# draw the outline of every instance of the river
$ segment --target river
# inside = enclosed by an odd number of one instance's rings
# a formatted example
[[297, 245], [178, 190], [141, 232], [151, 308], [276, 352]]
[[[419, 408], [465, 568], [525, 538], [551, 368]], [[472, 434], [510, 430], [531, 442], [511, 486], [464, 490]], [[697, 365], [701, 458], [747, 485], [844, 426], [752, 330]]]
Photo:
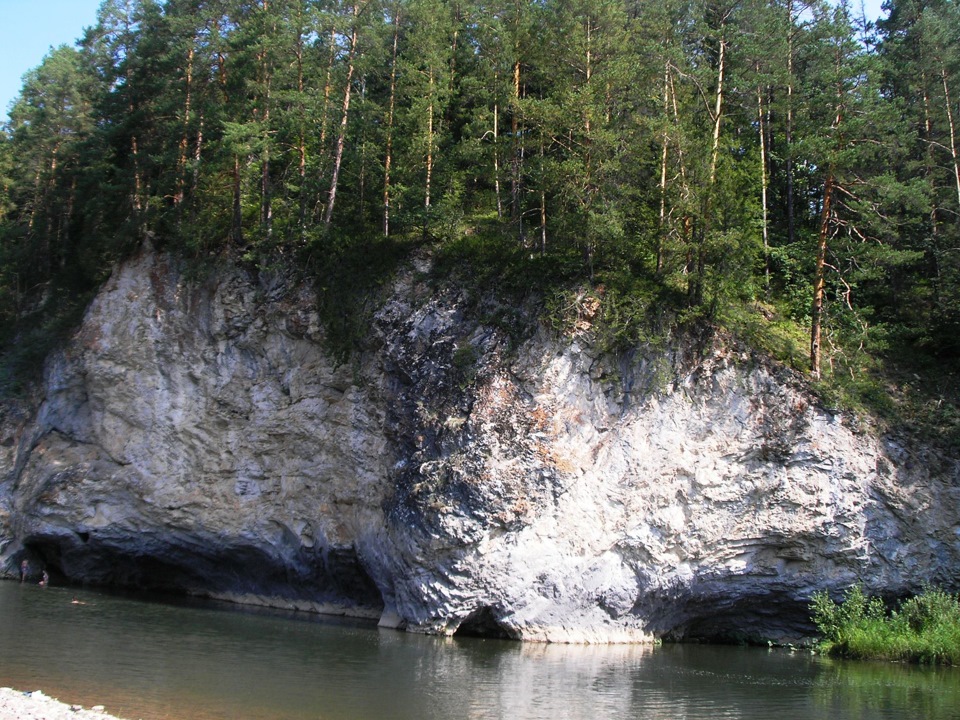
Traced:
[[684, 719], [842, 720], [960, 718], [960, 671], [875, 663], [839, 662], [798, 650], [687, 645], [643, 646], [575, 646], [528, 644], [493, 639], [421, 637], [378, 628], [367, 623], [242, 609], [212, 604], [164, 602], [71, 589], [0, 582], [0, 686], [40, 690], [69, 703], [102, 704], [113, 714], [145, 720], [418, 720], [495, 719], [525, 720]]

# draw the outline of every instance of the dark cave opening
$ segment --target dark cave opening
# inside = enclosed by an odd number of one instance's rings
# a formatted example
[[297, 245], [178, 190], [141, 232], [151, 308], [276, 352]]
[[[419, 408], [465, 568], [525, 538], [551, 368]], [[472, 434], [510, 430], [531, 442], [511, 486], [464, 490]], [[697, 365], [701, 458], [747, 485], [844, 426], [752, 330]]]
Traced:
[[688, 612], [693, 610], [692, 616], [679, 628], [664, 634], [664, 639], [688, 642], [747, 645], [766, 645], [770, 639], [800, 641], [815, 634], [807, 601], [779, 593], [766, 593], [742, 598], [713, 598], [711, 602], [692, 604], [687, 607]]
[[147, 592], [175, 596], [251, 595], [278, 601], [294, 600], [382, 610], [383, 602], [378, 588], [353, 548], [325, 548], [318, 552], [305, 553], [293, 560], [275, 557], [258, 547], [246, 545], [223, 547], [180, 544], [151, 538], [105, 538], [94, 532], [65, 532], [34, 535], [23, 542], [32, 573], [38, 577], [46, 569], [55, 585], [87, 585], [115, 591]]
[[455, 637], [470, 637], [500, 639], [516, 639], [516, 636], [500, 624], [490, 606], [484, 606], [474, 611], [461, 622], [454, 634]]
[[104, 588], [182, 594], [187, 593], [189, 572], [182, 568], [146, 554], [126, 553], [110, 546], [92, 541], [89, 533], [84, 532], [69, 536], [41, 536], [32, 538], [24, 543], [24, 549], [39, 569], [48, 571], [54, 584], [73, 584], [97, 586]]

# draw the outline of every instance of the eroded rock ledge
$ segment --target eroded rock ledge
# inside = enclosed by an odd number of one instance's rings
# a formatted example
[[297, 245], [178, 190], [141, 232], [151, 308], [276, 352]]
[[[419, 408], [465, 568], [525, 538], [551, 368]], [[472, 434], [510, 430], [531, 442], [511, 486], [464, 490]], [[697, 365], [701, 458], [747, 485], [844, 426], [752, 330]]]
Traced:
[[276, 278], [233, 270], [203, 284], [189, 283], [169, 257], [148, 250], [117, 270], [94, 302], [72, 343], [48, 362], [42, 396], [34, 407], [6, 405], [0, 426], [0, 560], [11, 575], [24, 557], [69, 581], [179, 591], [300, 609], [379, 617], [381, 624], [432, 633], [469, 633], [544, 641], [615, 642], [670, 637], [796, 638], [808, 632], [806, 604], [813, 590], [862, 583], [868, 591], [898, 595], [932, 580], [952, 589], [960, 563], [960, 476], [956, 461], [875, 438], [816, 406], [797, 376], [719, 342], [703, 353], [642, 353], [616, 360], [596, 357], [586, 341], [539, 333], [515, 350], [499, 330], [470, 318], [456, 289], [431, 293], [414, 270], [399, 276], [370, 328], [367, 348], [355, 365], [337, 367], [325, 354], [312, 292]]

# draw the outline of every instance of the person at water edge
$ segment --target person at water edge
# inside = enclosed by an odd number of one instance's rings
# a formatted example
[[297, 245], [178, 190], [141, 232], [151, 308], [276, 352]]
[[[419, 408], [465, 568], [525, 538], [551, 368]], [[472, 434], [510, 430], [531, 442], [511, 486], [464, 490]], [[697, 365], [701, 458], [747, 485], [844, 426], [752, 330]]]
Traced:
[[49, 583], [49, 576], [48, 572], [44, 568], [42, 575], [39, 585], [46, 587]]
[[21, 583], [25, 582], [27, 574], [29, 569], [29, 562], [25, 559], [21, 562], [20, 569], [20, 581]]

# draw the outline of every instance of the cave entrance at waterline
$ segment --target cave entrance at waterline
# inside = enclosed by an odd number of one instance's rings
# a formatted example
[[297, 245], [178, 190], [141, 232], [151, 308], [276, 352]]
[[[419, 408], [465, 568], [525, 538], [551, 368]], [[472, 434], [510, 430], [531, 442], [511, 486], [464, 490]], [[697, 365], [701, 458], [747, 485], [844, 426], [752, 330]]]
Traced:
[[470, 637], [515, 640], [517, 636], [500, 624], [496, 617], [493, 608], [485, 606], [474, 611], [465, 618], [454, 633], [454, 637]]

